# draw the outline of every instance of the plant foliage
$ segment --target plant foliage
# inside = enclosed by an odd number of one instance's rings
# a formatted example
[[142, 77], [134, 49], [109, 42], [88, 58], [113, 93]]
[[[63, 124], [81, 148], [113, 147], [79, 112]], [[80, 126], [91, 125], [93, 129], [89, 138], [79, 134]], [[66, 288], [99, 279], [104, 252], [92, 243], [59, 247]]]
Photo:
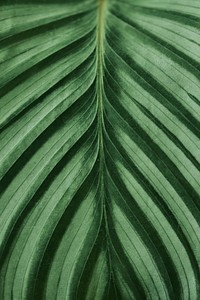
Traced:
[[0, 209], [0, 298], [4, 300], [64, 300], [83, 299], [90, 300], [157, 300], [200, 300], [200, 116], [200, 0], [115, 0], [37, 1], [3, 0], [0, 5], [0, 97], [0, 172], [1, 186]]

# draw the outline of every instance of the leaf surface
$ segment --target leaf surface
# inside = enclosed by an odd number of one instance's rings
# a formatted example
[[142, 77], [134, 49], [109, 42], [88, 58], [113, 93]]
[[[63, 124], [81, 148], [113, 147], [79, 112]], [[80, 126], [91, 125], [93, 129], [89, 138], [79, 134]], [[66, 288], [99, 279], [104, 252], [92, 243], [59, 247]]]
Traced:
[[34, 1], [9, 0], [1, 2], [0, 13], [0, 70], [2, 75], [0, 81], [0, 177], [1, 181], [0, 202], [0, 299], [35, 299], [126, 300], [168, 300], [199, 300], [200, 293], [200, 125], [200, 2], [195, 0], [127, 0], [123, 2], [118, 0]]

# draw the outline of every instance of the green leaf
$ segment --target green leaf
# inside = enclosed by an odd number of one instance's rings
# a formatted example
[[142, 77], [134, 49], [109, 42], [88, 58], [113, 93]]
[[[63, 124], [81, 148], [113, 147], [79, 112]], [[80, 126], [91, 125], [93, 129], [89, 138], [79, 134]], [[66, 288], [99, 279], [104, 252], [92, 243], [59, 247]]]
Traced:
[[110, 0], [42, 1], [2, 0], [0, 6], [0, 159], [0, 300], [58, 299], [115, 300], [196, 300], [200, 299], [200, 91], [200, 2], [196, 0]]

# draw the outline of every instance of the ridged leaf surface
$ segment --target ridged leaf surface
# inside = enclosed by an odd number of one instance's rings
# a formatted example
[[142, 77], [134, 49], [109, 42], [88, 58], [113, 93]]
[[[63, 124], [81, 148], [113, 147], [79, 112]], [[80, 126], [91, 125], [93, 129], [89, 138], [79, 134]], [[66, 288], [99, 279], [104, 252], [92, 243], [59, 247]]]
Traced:
[[0, 300], [72, 300], [76, 299], [85, 300], [200, 300], [200, 93], [200, 2], [196, 0], [113, 0], [39, 1], [3, 0], [0, 5], [0, 174], [1, 183], [0, 204]]

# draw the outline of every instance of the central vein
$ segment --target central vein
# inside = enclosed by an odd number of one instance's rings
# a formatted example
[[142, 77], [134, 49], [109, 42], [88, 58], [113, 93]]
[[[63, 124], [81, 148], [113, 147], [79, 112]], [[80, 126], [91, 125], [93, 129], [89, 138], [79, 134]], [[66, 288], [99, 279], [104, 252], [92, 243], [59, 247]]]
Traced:
[[98, 13], [97, 19], [96, 40], [96, 70], [97, 74], [96, 81], [97, 97], [97, 101], [98, 109], [97, 107], [98, 125], [98, 129], [97, 127], [98, 133], [99, 152], [99, 156], [101, 183], [101, 189], [103, 189], [103, 176], [104, 156], [103, 135], [104, 120], [103, 111], [104, 110], [103, 105], [104, 90], [103, 85], [104, 62], [104, 50], [105, 28], [105, 24], [106, 4], [106, 0], [99, 0]]
[[106, 208], [105, 197], [105, 188], [104, 184], [105, 180], [104, 176], [105, 170], [104, 144], [104, 139], [103, 135], [104, 129], [104, 96], [105, 98], [104, 89], [104, 53], [105, 35], [106, 13], [107, 8], [106, 5], [108, 0], [99, 0], [98, 15], [97, 23], [96, 40], [96, 81], [97, 103], [98, 107], [97, 108], [97, 113], [98, 121], [97, 128], [98, 132], [99, 160], [99, 188], [100, 197], [102, 205], [102, 224], [105, 230], [106, 237], [105, 241], [107, 246], [106, 250], [108, 262], [109, 269], [112, 270], [111, 263], [111, 257], [109, 247], [109, 229], [108, 225]]

